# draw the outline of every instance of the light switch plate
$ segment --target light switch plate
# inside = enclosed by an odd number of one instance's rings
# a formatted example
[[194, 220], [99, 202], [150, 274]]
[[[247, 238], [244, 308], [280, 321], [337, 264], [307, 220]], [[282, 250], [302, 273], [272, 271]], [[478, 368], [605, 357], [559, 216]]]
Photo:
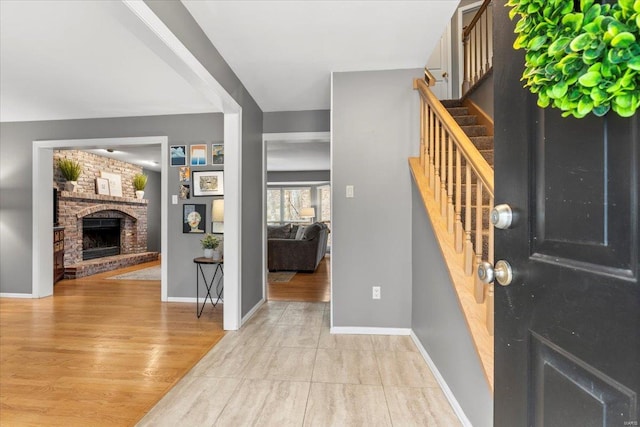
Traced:
[[178, 195], [172, 195], [172, 204], [177, 205], [178, 203]]
[[352, 185], [347, 185], [346, 188], [346, 197], [349, 198], [354, 198], [354, 186]]

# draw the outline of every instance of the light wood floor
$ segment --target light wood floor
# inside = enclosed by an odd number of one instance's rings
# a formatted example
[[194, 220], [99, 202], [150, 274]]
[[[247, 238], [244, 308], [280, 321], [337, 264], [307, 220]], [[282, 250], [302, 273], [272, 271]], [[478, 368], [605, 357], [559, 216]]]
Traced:
[[268, 282], [267, 291], [267, 299], [273, 301], [288, 301], [311, 302], [329, 302], [331, 297], [331, 291], [330, 256], [326, 255], [323, 259], [314, 273], [296, 273], [294, 277], [288, 282]]
[[222, 327], [222, 305], [214, 309], [208, 305], [200, 319], [196, 317], [194, 304], [161, 303], [159, 281], [104, 280], [110, 276], [158, 264], [154, 262], [80, 279], [61, 281], [54, 286], [54, 297], [33, 300], [0, 298], [0, 426], [100, 426], [132, 426], [218, 342], [224, 334]]

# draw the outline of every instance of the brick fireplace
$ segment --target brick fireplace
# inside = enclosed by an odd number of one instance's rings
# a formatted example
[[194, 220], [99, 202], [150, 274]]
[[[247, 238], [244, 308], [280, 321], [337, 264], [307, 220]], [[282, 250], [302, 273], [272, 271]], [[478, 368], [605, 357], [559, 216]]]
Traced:
[[[86, 193], [74, 193], [63, 191], [59, 193], [59, 225], [65, 227], [65, 278], [76, 278], [111, 270], [141, 262], [149, 261], [157, 259], [157, 253], [147, 252], [147, 200], [109, 196]], [[85, 239], [84, 228], [85, 219], [94, 220], [89, 222], [96, 224], [97, 220], [103, 219], [102, 224], [119, 222], [119, 243], [118, 254], [110, 253], [87, 261], [83, 256], [83, 244]], [[136, 254], [140, 256], [126, 256]]]
[[[132, 184], [133, 176], [142, 172], [142, 168], [136, 165], [86, 152], [75, 150], [55, 150], [54, 155], [54, 166], [58, 158], [65, 157], [77, 160], [82, 165], [83, 171], [78, 181], [79, 187], [77, 192], [58, 191], [58, 225], [64, 227], [65, 239], [65, 251], [64, 258], [65, 278], [77, 278], [158, 259], [158, 252], [147, 252], [147, 220], [148, 200], [134, 198], [134, 190]], [[122, 193], [124, 197], [95, 194], [95, 178], [100, 176], [101, 170], [122, 175]], [[57, 187], [62, 188], [65, 182], [57, 167], [54, 167], [54, 180]], [[109, 227], [114, 235], [107, 237], [105, 233]], [[89, 251], [84, 254], [83, 247]]]

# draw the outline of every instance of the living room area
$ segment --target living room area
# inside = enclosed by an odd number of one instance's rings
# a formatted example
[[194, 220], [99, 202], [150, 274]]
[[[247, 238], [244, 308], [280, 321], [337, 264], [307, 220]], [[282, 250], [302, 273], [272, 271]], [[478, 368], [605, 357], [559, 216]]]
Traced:
[[[266, 294], [267, 300], [280, 301], [328, 302], [331, 298], [331, 194], [330, 171], [330, 147], [328, 135], [324, 132], [290, 133], [265, 133], [266, 171], [265, 185], [266, 265], [267, 269]], [[325, 116], [324, 112], [317, 111], [318, 116]], [[278, 113], [281, 117], [287, 117], [287, 113]]]

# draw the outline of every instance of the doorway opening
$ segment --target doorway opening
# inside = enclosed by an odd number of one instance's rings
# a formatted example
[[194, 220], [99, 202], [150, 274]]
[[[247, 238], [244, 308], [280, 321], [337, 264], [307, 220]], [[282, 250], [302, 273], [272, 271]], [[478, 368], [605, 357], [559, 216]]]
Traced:
[[330, 149], [328, 132], [263, 134], [264, 172], [263, 191], [264, 197], [264, 299], [276, 301], [330, 302], [331, 297], [331, 204]]

